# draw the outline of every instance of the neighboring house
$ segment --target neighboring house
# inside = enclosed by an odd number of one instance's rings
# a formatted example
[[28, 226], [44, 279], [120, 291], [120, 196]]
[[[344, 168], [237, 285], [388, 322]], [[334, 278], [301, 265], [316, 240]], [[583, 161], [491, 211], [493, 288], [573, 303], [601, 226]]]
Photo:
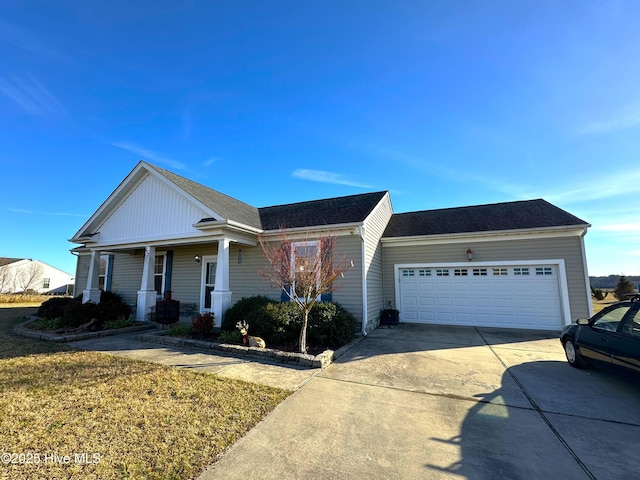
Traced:
[[353, 260], [355, 267], [348, 270], [331, 299], [345, 306], [361, 323], [365, 333], [377, 327], [382, 309], [399, 309], [401, 321], [540, 329], [559, 329], [577, 317], [588, 317], [591, 312], [589, 288], [583, 237], [590, 225], [541, 199], [478, 206], [393, 214], [389, 193], [385, 191], [261, 208], [257, 208], [151, 164], [141, 161], [71, 239], [77, 245], [76, 295], [82, 292], [84, 301], [99, 301], [101, 289], [114, 291], [135, 307], [137, 319], [146, 319], [157, 300], [170, 290], [174, 299], [195, 305], [197, 311], [214, 311], [218, 323], [225, 311], [240, 298], [259, 294], [281, 300], [281, 293], [257, 273], [267, 266], [257, 235], [278, 241], [283, 228], [290, 238], [303, 240], [329, 234], [336, 238], [336, 254]]
[[24, 258], [0, 258], [0, 293], [11, 293], [34, 292], [40, 294], [69, 294], [73, 291], [74, 278], [73, 276], [41, 261]]

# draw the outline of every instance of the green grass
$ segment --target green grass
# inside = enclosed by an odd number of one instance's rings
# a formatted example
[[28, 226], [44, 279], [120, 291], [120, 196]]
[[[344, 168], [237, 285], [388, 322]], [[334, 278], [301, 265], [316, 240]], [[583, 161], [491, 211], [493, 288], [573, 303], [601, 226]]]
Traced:
[[[36, 308], [0, 308], [0, 452], [22, 453], [40, 456], [40, 464], [0, 464], [0, 478], [22, 478], [179, 479], [195, 477], [222, 452], [257, 423], [291, 392], [278, 389], [94, 352], [75, 351], [65, 345], [13, 336], [12, 329], [28, 313], [35, 313]], [[51, 460], [53, 454], [71, 456], [70, 464], [44, 463], [45, 455]], [[99, 458], [99, 463], [74, 464], [74, 454], [88, 453], [90, 459]]]

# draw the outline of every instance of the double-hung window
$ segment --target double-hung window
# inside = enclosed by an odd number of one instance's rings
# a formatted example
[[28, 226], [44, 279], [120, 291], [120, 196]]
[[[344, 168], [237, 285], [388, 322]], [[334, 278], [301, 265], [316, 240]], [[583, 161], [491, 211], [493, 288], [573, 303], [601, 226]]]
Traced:
[[313, 241], [293, 242], [291, 250], [291, 267], [293, 274], [294, 283], [293, 287], [296, 296], [303, 298], [312, 295], [319, 287], [322, 262], [319, 250], [319, 242]]

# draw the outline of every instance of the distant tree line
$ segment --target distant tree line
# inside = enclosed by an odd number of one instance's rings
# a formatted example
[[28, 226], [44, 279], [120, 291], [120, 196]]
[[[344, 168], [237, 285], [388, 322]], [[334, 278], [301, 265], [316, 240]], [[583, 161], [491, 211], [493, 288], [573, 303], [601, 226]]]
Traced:
[[[620, 275], [611, 275], [607, 276], [593, 276], [589, 277], [590, 284], [593, 288], [606, 289], [615, 289], [621, 277], [624, 277]], [[640, 276], [625, 276], [626, 279], [636, 288], [640, 280]]]

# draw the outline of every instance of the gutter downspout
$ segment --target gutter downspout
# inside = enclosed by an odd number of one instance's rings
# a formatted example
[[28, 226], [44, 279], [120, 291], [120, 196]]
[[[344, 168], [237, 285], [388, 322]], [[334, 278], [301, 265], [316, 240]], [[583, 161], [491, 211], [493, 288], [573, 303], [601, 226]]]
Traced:
[[367, 298], [367, 288], [366, 269], [366, 265], [364, 231], [364, 224], [359, 227], [361, 241], [362, 277], [362, 296], [363, 300], [362, 311], [362, 327], [361, 331], [363, 336], [367, 336], [368, 334], [366, 330], [368, 321]]
[[583, 268], [585, 279], [585, 283], [587, 299], [587, 302], [589, 317], [593, 316], [593, 307], [590, 295], [590, 283], [586, 256], [586, 252], [584, 238], [587, 233], [588, 227], [585, 227], [582, 234], [580, 235], [581, 251], [582, 256]]

